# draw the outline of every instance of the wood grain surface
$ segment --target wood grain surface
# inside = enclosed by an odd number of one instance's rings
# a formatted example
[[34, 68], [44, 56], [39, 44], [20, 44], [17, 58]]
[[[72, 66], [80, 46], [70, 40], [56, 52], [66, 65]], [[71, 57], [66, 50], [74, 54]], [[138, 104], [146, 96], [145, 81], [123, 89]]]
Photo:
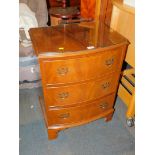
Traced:
[[96, 30], [93, 24], [84, 24], [73, 24], [42, 28], [34, 28], [30, 30], [30, 34], [34, 48], [39, 60], [43, 89], [44, 99], [40, 99], [43, 114], [46, 124], [49, 139], [54, 139], [58, 136], [58, 132], [66, 128], [72, 127], [90, 122], [100, 118], [105, 118], [105, 121], [110, 121], [112, 118], [114, 110], [114, 102], [117, 90], [122, 64], [125, 57], [127, 47], [129, 43], [125, 38], [109, 28], [110, 27], [105, 26], [101, 35], [102, 39], [96, 40], [96, 46], [94, 40], [94, 31]]

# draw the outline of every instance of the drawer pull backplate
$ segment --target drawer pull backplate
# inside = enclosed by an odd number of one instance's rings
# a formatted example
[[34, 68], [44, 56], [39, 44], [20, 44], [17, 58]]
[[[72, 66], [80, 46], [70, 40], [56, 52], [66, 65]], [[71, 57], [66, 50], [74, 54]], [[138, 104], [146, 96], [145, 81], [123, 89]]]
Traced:
[[108, 103], [107, 102], [103, 102], [105, 103], [102, 103], [99, 105], [101, 109], [106, 109], [108, 107]]
[[111, 59], [106, 60], [105, 63], [107, 66], [111, 66], [114, 62], [114, 58], [109, 58]]
[[59, 118], [62, 119], [66, 119], [70, 117], [70, 114], [69, 113], [66, 113], [59, 115]]
[[110, 82], [105, 82], [107, 83], [102, 84], [102, 88], [105, 89], [109, 87], [110, 86]]
[[58, 95], [60, 99], [64, 99], [68, 98], [69, 94], [69, 92], [65, 92], [58, 94]]
[[57, 69], [57, 74], [62, 76], [67, 74], [68, 72], [68, 68], [66, 67], [62, 67]]

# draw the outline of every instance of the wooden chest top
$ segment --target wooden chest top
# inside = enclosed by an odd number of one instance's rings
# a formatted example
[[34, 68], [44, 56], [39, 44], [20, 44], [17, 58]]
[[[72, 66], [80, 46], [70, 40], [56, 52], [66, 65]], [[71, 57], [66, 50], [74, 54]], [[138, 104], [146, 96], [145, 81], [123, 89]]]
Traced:
[[124, 43], [128, 44], [128, 41], [122, 36], [105, 25], [102, 33], [97, 33], [99, 40], [98, 38], [95, 42], [95, 38], [96, 34], [94, 26], [91, 24], [89, 24], [93, 26], [87, 26], [84, 24], [70, 24], [66, 25], [60, 25], [51, 27], [31, 28], [29, 32], [30, 34], [33, 45], [35, 51], [37, 56], [40, 54], [49, 54], [49, 53], [53, 55], [61, 53], [76, 52], [95, 49], [98, 48], [109, 47], [114, 45], [118, 45]]

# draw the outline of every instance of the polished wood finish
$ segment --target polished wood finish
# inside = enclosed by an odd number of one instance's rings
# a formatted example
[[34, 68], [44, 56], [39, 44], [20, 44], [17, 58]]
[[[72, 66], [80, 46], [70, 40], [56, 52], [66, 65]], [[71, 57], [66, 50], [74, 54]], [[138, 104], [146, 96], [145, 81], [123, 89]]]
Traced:
[[90, 19], [94, 19], [95, 17], [95, 10], [96, 0], [81, 0], [81, 7], [80, 5], [81, 9], [81, 17], [83, 18]]
[[67, 124], [72, 124], [83, 121], [84, 120], [88, 120], [97, 116], [97, 115], [101, 115], [105, 113], [104, 112], [112, 108], [113, 108], [114, 98], [115, 98], [115, 94], [114, 94], [107, 96], [103, 98], [87, 104], [81, 104], [81, 105], [64, 108], [49, 108], [49, 110], [47, 112], [48, 124], [49, 126], [53, 126], [56, 124], [64, 125]]
[[48, 138], [51, 139], [55, 139], [59, 136], [58, 135], [59, 130], [51, 129], [49, 130], [48, 131]]
[[79, 16], [80, 14], [80, 12], [78, 8], [76, 7], [64, 7], [66, 8], [62, 7], [52, 7], [54, 8], [50, 8], [49, 11], [50, 16], [59, 18], [64, 19], [71, 19]]
[[[105, 72], [111, 72], [115, 70], [116, 71], [120, 69], [121, 65], [120, 61], [119, 61], [121, 56], [123, 52], [123, 49], [117, 48], [113, 49], [115, 50], [108, 50], [104, 51], [100, 50], [100, 52], [88, 55], [90, 56], [88, 57], [87, 55], [79, 56], [78, 58], [75, 56], [71, 58], [68, 58], [68, 60], [66, 63], [66, 59], [54, 59], [54, 61], [49, 61], [48, 57], [47, 59], [40, 60], [40, 65], [43, 71], [43, 79], [45, 79], [45, 81], [43, 81], [46, 86], [48, 86], [56, 84], [61, 84], [78, 82], [92, 79], [103, 76]], [[89, 66], [95, 66], [97, 70], [94, 70]]]
[[114, 102], [122, 65], [128, 44], [129, 44], [127, 40], [116, 32], [112, 30], [108, 27], [104, 25], [104, 31], [102, 34], [103, 39], [98, 40], [96, 45], [94, 41], [95, 27], [91, 24], [85, 24], [82, 23], [78, 24], [60, 25], [55, 27], [35, 28], [30, 29], [30, 34], [34, 49], [39, 60], [43, 88], [44, 98], [39, 97], [43, 114], [48, 132], [49, 139], [55, 139], [60, 131], [66, 128], [77, 126], [93, 121], [100, 118], [105, 118], [105, 122], [111, 120], [114, 112]]
[[[116, 72], [106, 77], [95, 80], [94, 79], [90, 81], [78, 83], [78, 84], [67, 85], [54, 87], [48, 87], [45, 89], [46, 99], [45, 99], [47, 106], [64, 106], [68, 105], [81, 104], [81, 102], [91, 101], [92, 100], [97, 99], [104, 96], [108, 94], [116, 91], [118, 78], [118, 73]], [[90, 92], [86, 90], [91, 90]]]
[[[58, 7], [62, 6], [62, 0], [47, 0], [49, 3], [50, 7]], [[69, 0], [70, 2], [69, 1], [69, 6], [79, 6], [80, 4], [80, 0]], [[68, 5], [68, 4], [66, 1], [67, 5]]]
[[[97, 44], [93, 41], [95, 36], [94, 36], [95, 30], [95, 25], [91, 26], [92, 27], [86, 26], [88, 27], [81, 25], [83, 24], [69, 24], [67, 25], [60, 25], [53, 27], [51, 27], [31, 28], [29, 32], [31, 37], [35, 54], [41, 58], [51, 59], [52, 58], [53, 60], [57, 58], [61, 59], [65, 59], [72, 58], [74, 54], [74, 56], [83, 57], [83, 51], [86, 55], [87, 56], [92, 55], [99, 52], [109, 50], [113, 50], [117, 47], [120, 48], [120, 46], [123, 48], [121, 45], [125, 43], [128, 44], [128, 43], [127, 39], [126, 39], [120, 35], [115, 31], [114, 31], [107, 26], [105, 25], [102, 33], [95, 34], [96, 35], [98, 35], [104, 39], [96, 39]], [[90, 31], [94, 32], [93, 33], [92, 32], [90, 36]], [[94, 50], [97, 48], [99, 50]]]
[[81, 10], [80, 9], [81, 13], [81, 17], [87, 19], [94, 19], [97, 23], [98, 21], [98, 20], [99, 15], [101, 20], [102, 18], [103, 23], [107, 23], [105, 24], [110, 25], [111, 16], [112, 10], [112, 0], [99, 0], [101, 1], [97, 0], [81, 0], [81, 6], [80, 4]]
[[49, 9], [48, 7], [50, 17], [51, 25], [51, 26], [55, 26], [61, 23], [63, 18], [64, 19], [65, 19], [67, 23], [68, 20], [72, 20], [74, 18], [78, 18], [80, 15], [80, 9], [79, 11], [80, 4], [80, 0], [68, 0], [70, 1], [64, 0], [59, 0], [61, 1], [53, 0], [49, 0]]
[[[53, 130], [51, 132], [55, 134], [55, 133], [60, 131], [66, 128], [72, 127], [80, 125], [87, 123], [88, 123], [95, 120], [103, 117], [104, 118], [108, 120], [110, 120], [113, 114], [114, 110], [113, 108], [110, 108], [112, 106], [113, 107], [114, 103], [113, 101], [115, 97], [115, 93], [109, 96], [112, 98], [105, 97], [103, 101], [103, 98], [98, 100], [97, 102], [92, 102], [95, 103], [101, 103], [97, 106], [101, 108], [101, 109], [105, 109], [103, 108], [106, 107], [104, 108], [108, 110], [103, 110], [105, 111], [99, 114], [101, 115], [97, 114], [97, 115], [93, 117], [88, 119], [89, 120], [85, 119], [81, 120], [76, 122], [63, 124], [57, 124], [50, 126], [48, 125], [47, 112], [45, 114], [45, 103], [42, 97], [39, 97], [40, 104], [42, 111], [45, 122], [45, 124], [47, 128], [48, 132], [49, 130]], [[109, 105], [110, 103], [110, 107]], [[57, 109], [56, 107], [55, 109]], [[109, 106], [106, 106], [107, 105]], [[77, 116], [78, 118], [78, 115]]]
[[108, 121], [112, 120], [113, 113], [111, 113], [106, 117], [105, 118], [105, 122], [110, 122]]
[[[110, 26], [111, 21], [112, 9], [113, 9], [112, 0], [108, 0], [106, 11], [105, 24], [109, 26]], [[124, 0], [120, 0], [122, 1]]]

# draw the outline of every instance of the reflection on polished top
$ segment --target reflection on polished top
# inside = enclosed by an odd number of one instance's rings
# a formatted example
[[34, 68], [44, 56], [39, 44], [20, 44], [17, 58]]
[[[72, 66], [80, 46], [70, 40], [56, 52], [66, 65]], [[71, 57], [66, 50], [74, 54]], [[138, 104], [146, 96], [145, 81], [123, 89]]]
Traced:
[[126, 42], [128, 45], [128, 41], [122, 36], [108, 27], [108, 26], [104, 25], [103, 30], [102, 32], [96, 33], [94, 23], [79, 23], [81, 24], [76, 24], [60, 25], [52, 27], [31, 28], [29, 32], [32, 40], [34, 49], [36, 53], [36, 55], [42, 54], [53, 53], [72, 52], [88, 50], [99, 48], [107, 47]]

